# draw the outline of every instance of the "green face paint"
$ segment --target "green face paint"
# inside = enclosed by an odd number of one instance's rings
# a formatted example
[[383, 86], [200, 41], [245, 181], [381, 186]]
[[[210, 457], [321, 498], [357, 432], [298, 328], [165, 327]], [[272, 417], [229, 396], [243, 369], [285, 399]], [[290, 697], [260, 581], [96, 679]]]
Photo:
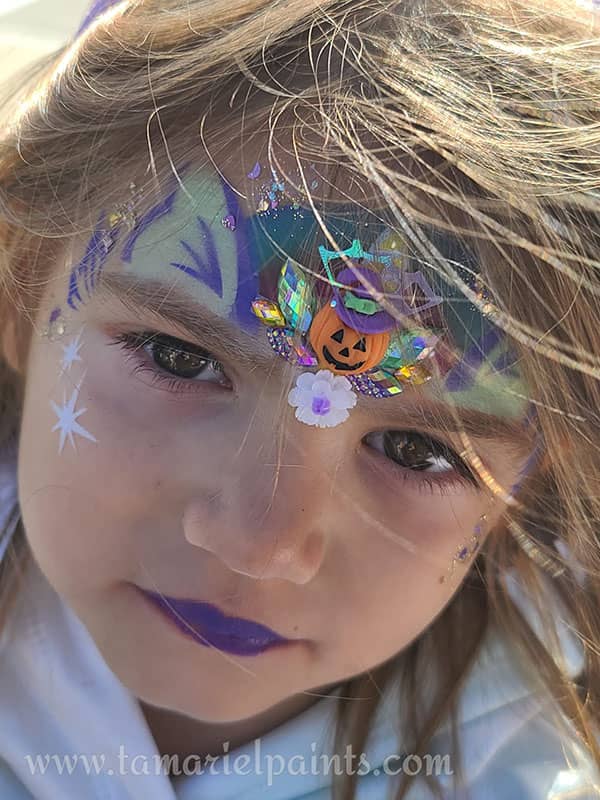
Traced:
[[[435, 392], [441, 399], [460, 408], [477, 410], [490, 415], [518, 419], [524, 416], [527, 410], [526, 388], [517, 368], [515, 355], [511, 350], [508, 337], [472, 303], [464, 296], [460, 289], [442, 276], [429, 265], [411, 255], [410, 251], [399, 234], [387, 231], [378, 238], [373, 251], [380, 256], [388, 254], [399, 269], [411, 272], [419, 270], [435, 294], [444, 300], [435, 310], [441, 318], [439, 323], [447, 333], [443, 338], [444, 345], [450, 348], [452, 365], [440, 381], [433, 382], [425, 388]], [[462, 280], [469, 285], [473, 283], [473, 275], [478, 273], [478, 266], [472, 254], [466, 250], [458, 240], [441, 231], [430, 228], [427, 232], [428, 238], [459, 273]]]
[[121, 257], [123, 270], [145, 278], [165, 280], [182, 288], [202, 305], [220, 317], [235, 319], [241, 323], [255, 325], [256, 321], [250, 311], [250, 304], [256, 293], [256, 265], [253, 261], [248, 233], [248, 222], [242, 215], [235, 193], [213, 173], [207, 172], [200, 176], [187, 179], [182, 187], [178, 186], [170, 192], [165, 200], [149, 209], [138, 221], [137, 225], [124, 242]]

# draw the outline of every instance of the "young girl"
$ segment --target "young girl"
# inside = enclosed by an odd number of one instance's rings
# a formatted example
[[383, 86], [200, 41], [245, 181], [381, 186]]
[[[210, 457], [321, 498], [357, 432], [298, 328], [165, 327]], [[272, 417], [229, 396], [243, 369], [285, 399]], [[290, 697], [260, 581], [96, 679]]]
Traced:
[[4, 103], [0, 149], [0, 598], [0, 797], [15, 798], [180, 798], [385, 798], [590, 798], [599, 795], [600, 581], [598, 456], [600, 241], [600, 48], [592, 7], [558, 0], [361, 2], [357, 0], [126, 0], [95, 5], [73, 42]]

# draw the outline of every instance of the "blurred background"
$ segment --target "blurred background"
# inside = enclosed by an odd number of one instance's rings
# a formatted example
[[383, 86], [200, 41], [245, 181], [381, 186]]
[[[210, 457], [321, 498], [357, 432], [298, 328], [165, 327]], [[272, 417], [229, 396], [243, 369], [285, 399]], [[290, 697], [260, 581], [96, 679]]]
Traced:
[[2, 84], [21, 68], [42, 55], [48, 54], [61, 46], [74, 34], [85, 15], [87, 8], [91, 5], [90, 0], [0, 0], [0, 80]]

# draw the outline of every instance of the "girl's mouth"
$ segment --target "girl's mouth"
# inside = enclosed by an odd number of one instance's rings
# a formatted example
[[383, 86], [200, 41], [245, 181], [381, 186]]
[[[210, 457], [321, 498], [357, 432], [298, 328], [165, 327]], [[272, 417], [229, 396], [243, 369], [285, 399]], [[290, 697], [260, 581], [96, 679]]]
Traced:
[[148, 600], [186, 635], [198, 643], [237, 655], [257, 655], [272, 648], [295, 643], [284, 637], [262, 624], [242, 618], [227, 616], [211, 603], [167, 596], [156, 592], [137, 587]]

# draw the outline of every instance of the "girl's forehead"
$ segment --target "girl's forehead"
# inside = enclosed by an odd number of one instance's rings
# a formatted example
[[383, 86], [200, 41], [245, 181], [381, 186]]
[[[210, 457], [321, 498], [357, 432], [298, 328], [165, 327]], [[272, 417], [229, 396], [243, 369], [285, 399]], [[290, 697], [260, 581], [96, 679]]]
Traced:
[[[375, 365], [366, 359], [370, 376], [375, 371], [387, 388], [412, 381], [428, 366], [413, 348], [411, 362], [406, 343], [437, 344], [435, 377], [422, 390], [442, 394], [454, 404], [501, 416], [522, 416], [527, 396], [506, 336], [440, 269], [417, 252], [405, 230], [389, 224], [381, 210], [346, 201], [322, 203], [312, 209], [294, 186], [257, 160], [235, 187], [214, 169], [205, 169], [175, 180], [153, 199], [142, 197], [134, 183], [125, 188], [123, 201], [117, 208], [103, 209], [82, 260], [72, 268], [68, 302], [72, 309], [84, 300], [83, 291], [97, 282], [100, 272], [123, 274], [138, 283], [158, 283], [189, 297], [203, 311], [239, 326], [245, 334], [268, 339], [280, 355], [289, 356], [286, 343], [302, 338], [307, 352], [300, 362], [310, 367], [324, 366], [319, 351], [322, 341], [311, 334], [310, 324], [327, 316], [326, 306], [340, 301], [337, 311], [346, 328], [362, 319], [368, 345], [376, 340], [368, 331], [386, 313], [380, 305], [376, 314], [373, 298], [391, 302], [401, 322], [390, 333], [387, 351]], [[430, 228], [427, 237], [464, 283], [477, 290], [478, 266], [472, 253], [450, 234]], [[367, 284], [354, 281], [354, 291], [343, 291], [336, 278], [349, 263], [366, 276]], [[342, 375], [349, 365], [334, 358], [332, 370]], [[315, 169], [311, 189], [318, 198], [319, 178]], [[412, 297], [414, 315], [407, 304], [407, 294]], [[94, 281], [84, 273], [94, 269]]]

